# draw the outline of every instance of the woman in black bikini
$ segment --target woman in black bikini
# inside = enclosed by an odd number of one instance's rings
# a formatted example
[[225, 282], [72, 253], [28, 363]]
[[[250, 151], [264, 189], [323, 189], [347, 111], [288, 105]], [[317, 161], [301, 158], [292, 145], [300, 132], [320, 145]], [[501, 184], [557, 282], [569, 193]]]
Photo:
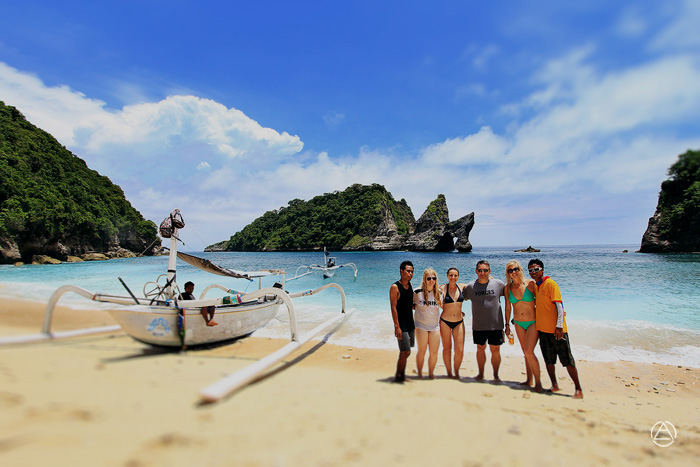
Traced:
[[[440, 331], [443, 348], [443, 359], [447, 372], [448, 377], [452, 378], [459, 379], [459, 371], [463, 358], [465, 334], [465, 327], [463, 323], [464, 314], [462, 311], [462, 306], [464, 299], [462, 291], [465, 285], [457, 283], [459, 276], [459, 271], [455, 268], [451, 268], [447, 270], [448, 283], [441, 286], [441, 294], [443, 298], [442, 306], [443, 310], [440, 319]], [[452, 351], [454, 341], [454, 360], [452, 360]], [[454, 374], [452, 370], [454, 367]]]

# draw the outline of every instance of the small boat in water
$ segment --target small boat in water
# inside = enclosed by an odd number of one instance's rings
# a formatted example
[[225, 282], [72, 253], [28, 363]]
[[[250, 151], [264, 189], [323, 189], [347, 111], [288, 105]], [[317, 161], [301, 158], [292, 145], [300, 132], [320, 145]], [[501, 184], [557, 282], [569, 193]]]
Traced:
[[335, 274], [337, 270], [346, 267], [353, 269], [354, 273], [354, 278], [356, 278], [358, 270], [354, 263], [347, 263], [341, 265], [337, 264], [337, 257], [330, 257], [326, 247], [324, 247], [324, 262], [321, 264], [316, 264], [299, 266], [295, 272], [295, 276], [289, 279], [290, 281], [306, 275], [316, 271], [321, 271], [324, 278], [332, 278]]

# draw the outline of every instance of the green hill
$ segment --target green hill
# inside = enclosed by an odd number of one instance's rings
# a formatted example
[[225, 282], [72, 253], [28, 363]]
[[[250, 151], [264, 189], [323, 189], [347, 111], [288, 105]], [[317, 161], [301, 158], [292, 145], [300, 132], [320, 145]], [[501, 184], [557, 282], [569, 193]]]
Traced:
[[[381, 185], [375, 184], [367, 186], [356, 184], [341, 192], [327, 193], [307, 201], [296, 199], [289, 202], [287, 206], [277, 210], [267, 212], [226, 241], [208, 247], [208, 249], [231, 251], [286, 251], [318, 249], [325, 246], [332, 249], [350, 248], [357, 249], [366, 244], [382, 230], [391, 230], [400, 235], [408, 236], [413, 230], [415, 222], [410, 208], [404, 199], [397, 202], [389, 192]], [[386, 226], [386, 218], [392, 219], [392, 226]]]
[[106, 252], [122, 248], [141, 253], [157, 239], [157, 230], [154, 223], [144, 219], [125, 198], [123, 191], [106, 177], [88, 168], [85, 162], [71, 153], [49, 134], [28, 122], [18, 110], [0, 101], [0, 262], [30, 261], [33, 255], [42, 254], [65, 260], [68, 255], [77, 255], [89, 252]]
[[678, 161], [668, 169], [669, 178], [662, 183], [656, 211], [653, 217], [649, 221], [648, 227], [643, 237], [640, 252], [700, 252], [700, 151], [690, 150], [679, 156]]

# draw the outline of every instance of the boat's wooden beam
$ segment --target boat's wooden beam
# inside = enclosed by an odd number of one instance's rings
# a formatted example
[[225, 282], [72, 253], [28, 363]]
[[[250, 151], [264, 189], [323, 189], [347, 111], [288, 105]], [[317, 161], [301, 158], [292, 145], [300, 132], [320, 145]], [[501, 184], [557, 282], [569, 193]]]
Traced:
[[87, 328], [57, 332], [51, 332], [51, 327], [54, 309], [58, 301], [65, 293], [72, 292], [92, 300], [96, 300], [96, 295], [80, 287], [69, 285], [64, 285], [56, 290], [51, 296], [47, 304], [42, 328], [40, 333], [36, 334], [13, 336], [4, 337], [0, 338], [0, 345], [7, 345], [36, 342], [46, 340], [74, 337], [91, 334], [117, 331], [122, 328], [117, 325]]
[[0, 346], [5, 345], [23, 344], [55, 339], [75, 337], [99, 333], [114, 332], [121, 330], [121, 326], [117, 325], [113, 325], [111, 326], [95, 327], [89, 328], [55, 332], [51, 333], [43, 333], [26, 335], [10, 336], [0, 338]]
[[202, 401], [210, 403], [216, 402], [226, 397], [259, 377], [267, 369], [287, 356], [321, 332], [334, 324], [347, 318], [351, 313], [343, 313], [332, 318], [321, 324], [315, 328], [298, 341], [291, 342], [275, 352], [240, 370], [227, 376], [220, 380], [206, 387], [198, 393]]

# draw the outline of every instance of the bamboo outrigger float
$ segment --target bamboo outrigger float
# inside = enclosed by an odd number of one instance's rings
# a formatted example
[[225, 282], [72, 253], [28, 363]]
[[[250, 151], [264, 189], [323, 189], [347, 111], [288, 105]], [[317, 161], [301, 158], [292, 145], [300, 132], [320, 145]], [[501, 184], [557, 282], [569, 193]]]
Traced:
[[[223, 268], [203, 259], [177, 251], [177, 233], [185, 224], [179, 211], [175, 209], [160, 227], [161, 237], [170, 238], [170, 250], [167, 273], [143, 286], [144, 297], [137, 297], [119, 277], [130, 296], [119, 296], [93, 293], [79, 287], [67, 285], [58, 288], [49, 299], [41, 332], [38, 334], [0, 338], [0, 345], [18, 344], [122, 330], [138, 341], [157, 346], [184, 348], [226, 341], [250, 334], [270, 321], [277, 313], [281, 305], [285, 305], [289, 316], [291, 343], [247, 368], [203, 390], [200, 397], [211, 403], [222, 398], [256, 378], [261, 373], [322, 331], [348, 317], [345, 311], [346, 299], [344, 291], [338, 284], [330, 283], [316, 289], [291, 294], [284, 289], [284, 270], [265, 270], [246, 272]], [[119, 325], [58, 332], [51, 332], [54, 309], [60, 298], [67, 293], [74, 293], [94, 301], [120, 305], [106, 310]], [[177, 258], [209, 273], [252, 281], [258, 279], [258, 290], [246, 293], [236, 291], [218, 284], [209, 285], [195, 300], [181, 300], [176, 279]], [[330, 288], [338, 289], [342, 302], [341, 313], [328, 320], [300, 339], [297, 332], [296, 314], [292, 299], [316, 294]], [[202, 308], [213, 309], [218, 325], [210, 327], [202, 317]], [[262, 287], [262, 277], [281, 276], [282, 280], [269, 287]], [[207, 294], [213, 290], [224, 291], [224, 297], [206, 298]]]

